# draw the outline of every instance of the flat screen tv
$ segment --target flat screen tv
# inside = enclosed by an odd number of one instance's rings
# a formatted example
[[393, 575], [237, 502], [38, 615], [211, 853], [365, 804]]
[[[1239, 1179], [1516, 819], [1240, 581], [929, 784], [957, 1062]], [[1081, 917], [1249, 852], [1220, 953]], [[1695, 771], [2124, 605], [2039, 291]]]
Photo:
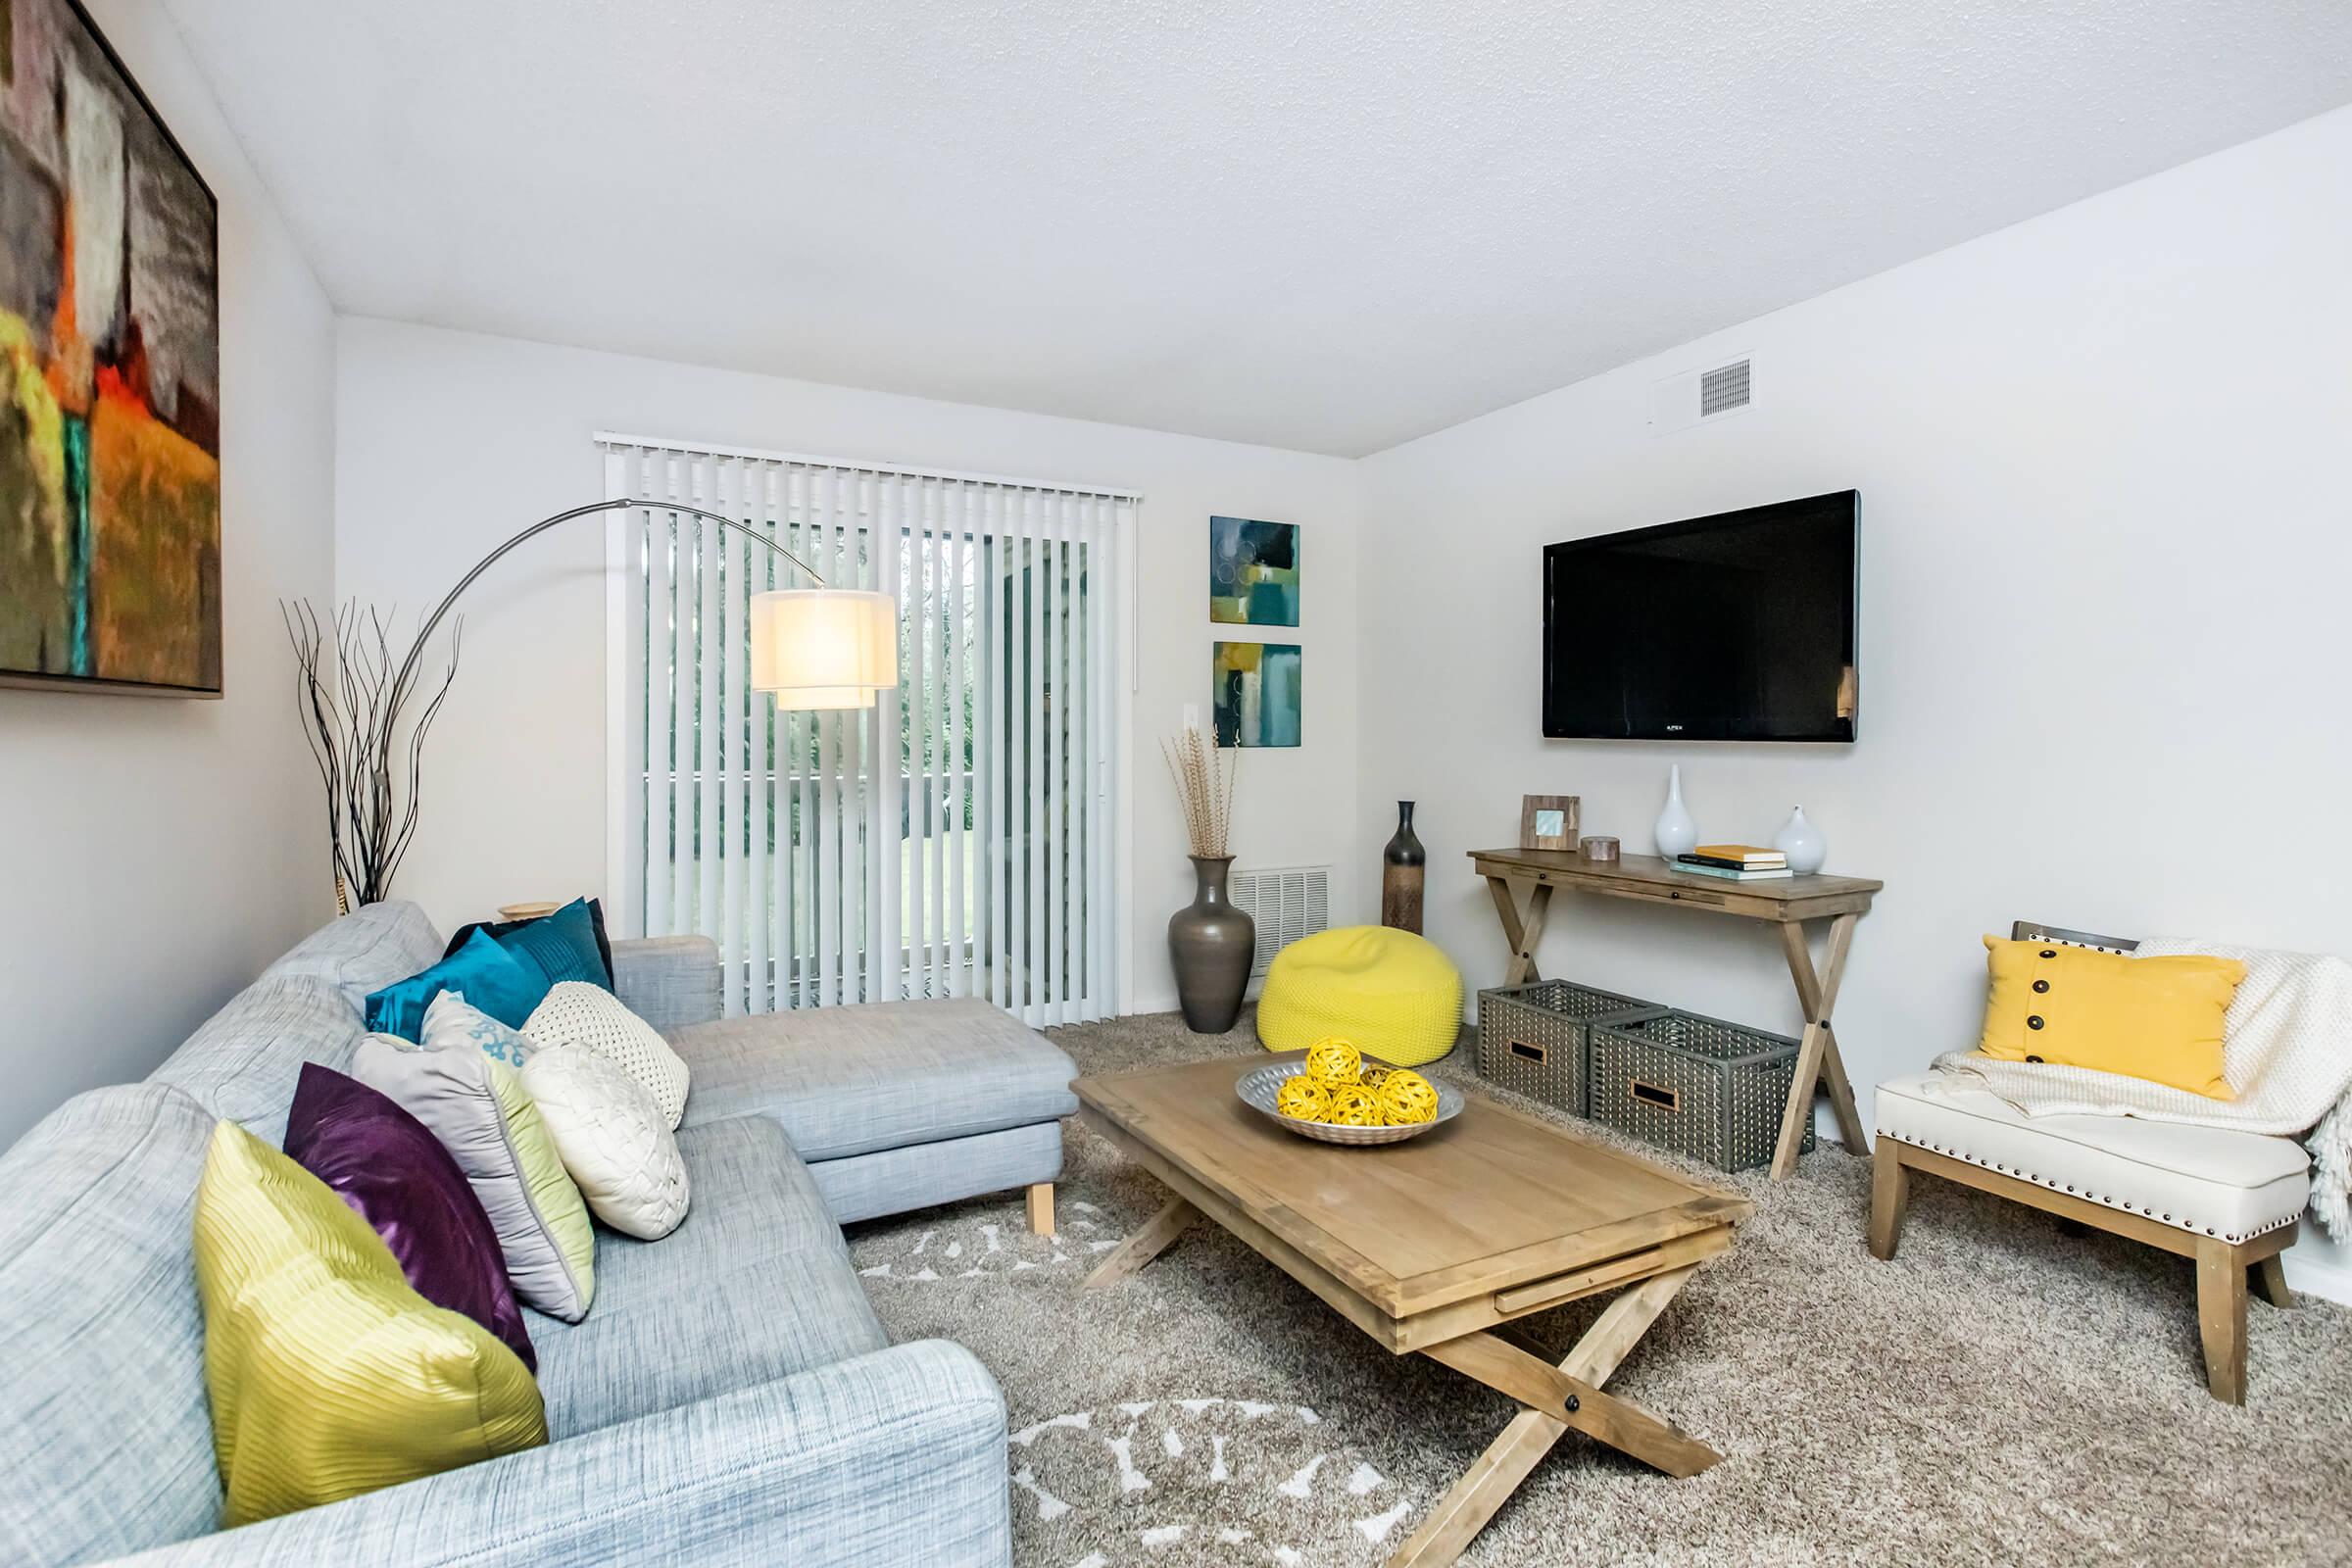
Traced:
[[1851, 490], [1547, 546], [1544, 555], [1544, 730], [1545, 737], [1850, 743], [1856, 737], [1858, 492]]

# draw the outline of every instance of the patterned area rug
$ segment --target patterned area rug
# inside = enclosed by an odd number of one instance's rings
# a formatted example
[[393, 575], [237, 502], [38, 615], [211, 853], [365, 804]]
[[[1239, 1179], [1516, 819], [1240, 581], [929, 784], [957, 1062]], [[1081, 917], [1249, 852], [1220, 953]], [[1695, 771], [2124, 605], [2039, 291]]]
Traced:
[[[2203, 1391], [2190, 1264], [2106, 1236], [2064, 1237], [2050, 1217], [1917, 1176], [1900, 1257], [1882, 1265], [1863, 1249], [1868, 1164], [1827, 1145], [1779, 1188], [1754, 1175], [1727, 1180], [1759, 1202], [1732, 1251], [1700, 1271], [1609, 1384], [1724, 1451], [1726, 1461], [1690, 1481], [1671, 1481], [1571, 1433], [1472, 1545], [1465, 1564], [2313, 1563], [2352, 1561], [2352, 1310], [2307, 1298], [2291, 1312], [2252, 1303], [2248, 1407], [2221, 1406]], [[1081, 1296], [1092, 1263], [1165, 1200], [1156, 1183], [1073, 1123], [1054, 1240], [1029, 1235], [1017, 1194], [850, 1228], [851, 1250], [880, 1315], [898, 1340], [941, 1336], [969, 1346], [1003, 1382], [1010, 1411], [1009, 1466], [1018, 1561], [1039, 1568], [1381, 1564], [1514, 1413], [1509, 1401], [1422, 1357], [1393, 1358], [1269, 1264], [1205, 1223], [1119, 1288]], [[1249, 1018], [1229, 1037], [1193, 1036], [1170, 1014], [1064, 1028], [1052, 1036], [1088, 1073], [1255, 1050]], [[1562, 1354], [1601, 1307], [1596, 1299], [1525, 1320]], [[1432, 1070], [1489, 1094], [1462, 1050]]]

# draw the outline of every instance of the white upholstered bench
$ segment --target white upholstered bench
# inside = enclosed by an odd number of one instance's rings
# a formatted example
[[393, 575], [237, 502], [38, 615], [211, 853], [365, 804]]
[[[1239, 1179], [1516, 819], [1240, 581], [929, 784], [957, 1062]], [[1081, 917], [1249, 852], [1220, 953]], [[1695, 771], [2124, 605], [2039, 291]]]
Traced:
[[[2244, 1403], [2248, 1271], [2264, 1297], [2279, 1308], [2291, 1304], [2278, 1256], [2291, 1244], [2310, 1194], [2309, 1157], [2301, 1145], [2288, 1138], [2122, 1116], [2046, 1115], [2030, 1118], [1987, 1091], [1952, 1089], [1932, 1072], [1892, 1079], [1878, 1085], [1869, 1250], [1882, 1260], [1893, 1257], [1904, 1219], [1910, 1173], [1924, 1171], [2197, 1260], [2199, 1321], [2209, 1388], [2216, 1399]], [[2020, 922], [2013, 936], [2130, 951], [2134, 943]]]

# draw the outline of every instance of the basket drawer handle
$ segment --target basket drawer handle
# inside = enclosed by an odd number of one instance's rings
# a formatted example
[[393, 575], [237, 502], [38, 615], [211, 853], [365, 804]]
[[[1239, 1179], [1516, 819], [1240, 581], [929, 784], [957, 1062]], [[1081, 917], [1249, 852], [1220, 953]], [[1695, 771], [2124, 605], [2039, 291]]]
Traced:
[[1545, 1063], [1547, 1056], [1546, 1049], [1540, 1045], [1511, 1038], [1508, 1042], [1508, 1049], [1511, 1054], [1526, 1058], [1540, 1064]]
[[1679, 1092], [1675, 1089], [1653, 1085], [1638, 1079], [1630, 1081], [1629, 1092], [1631, 1099], [1671, 1111], [1679, 1110]]

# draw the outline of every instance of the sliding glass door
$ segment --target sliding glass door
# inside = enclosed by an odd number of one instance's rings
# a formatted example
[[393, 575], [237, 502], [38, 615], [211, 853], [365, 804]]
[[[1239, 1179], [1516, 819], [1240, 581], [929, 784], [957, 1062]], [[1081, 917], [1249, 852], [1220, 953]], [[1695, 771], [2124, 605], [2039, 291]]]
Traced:
[[[1105, 1015], [1114, 1000], [1111, 879], [1115, 552], [1136, 512], [1132, 495], [606, 438], [611, 493], [647, 502], [616, 516], [612, 537], [613, 875], [622, 928], [654, 935], [700, 931], [720, 945], [729, 1013], [919, 997], [981, 996], [1039, 1025]], [[791, 584], [784, 562], [714, 525], [662, 508], [669, 500], [741, 518], [808, 561], [829, 583], [892, 591], [902, 610], [901, 686], [871, 710], [780, 711], [745, 681], [749, 595]]]

